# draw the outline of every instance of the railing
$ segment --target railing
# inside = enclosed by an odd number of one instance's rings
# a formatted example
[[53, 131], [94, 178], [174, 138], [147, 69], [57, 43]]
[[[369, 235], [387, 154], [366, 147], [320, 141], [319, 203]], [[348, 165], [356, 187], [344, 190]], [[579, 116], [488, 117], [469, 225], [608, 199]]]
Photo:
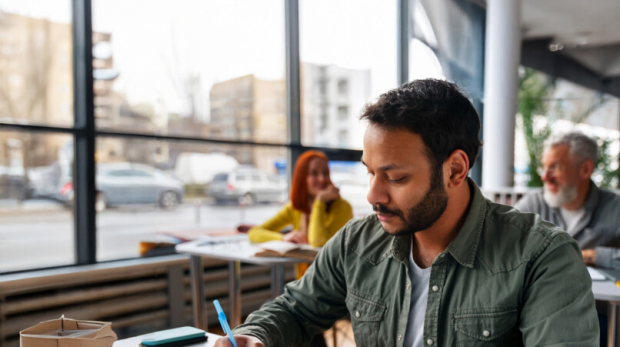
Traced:
[[497, 203], [509, 205], [513, 205], [524, 196], [528, 193], [538, 191], [543, 188], [518, 188], [508, 187], [504, 188], [489, 189], [481, 188], [483, 195], [488, 199]]

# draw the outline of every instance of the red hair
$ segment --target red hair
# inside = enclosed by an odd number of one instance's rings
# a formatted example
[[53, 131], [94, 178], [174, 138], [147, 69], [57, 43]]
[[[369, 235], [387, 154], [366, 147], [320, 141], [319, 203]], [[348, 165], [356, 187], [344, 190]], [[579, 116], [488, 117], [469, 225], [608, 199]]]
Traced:
[[319, 151], [309, 150], [300, 155], [295, 166], [293, 174], [290, 192], [290, 198], [293, 208], [306, 213], [311, 213], [311, 207], [308, 203], [308, 193], [307, 180], [309, 165], [310, 161], [315, 158], [319, 158], [324, 159], [327, 163], [329, 160], [325, 153]]

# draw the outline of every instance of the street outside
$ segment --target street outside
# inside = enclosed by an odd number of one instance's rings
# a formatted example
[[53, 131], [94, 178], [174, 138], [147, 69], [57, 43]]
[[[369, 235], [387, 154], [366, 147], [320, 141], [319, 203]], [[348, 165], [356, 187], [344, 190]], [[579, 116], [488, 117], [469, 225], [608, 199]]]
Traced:
[[[163, 232], [204, 229], [206, 233], [210, 231], [234, 230], [239, 223], [258, 224], [273, 216], [283, 205], [277, 204], [259, 204], [242, 208], [237, 205], [226, 205], [220, 206], [202, 202], [198, 207], [191, 201], [168, 211], [152, 205], [128, 205], [104, 210], [97, 215], [97, 261], [103, 261], [139, 257], [139, 241], [153, 239], [157, 232]], [[0, 273], [4, 272], [72, 264], [74, 260], [74, 229], [73, 214], [71, 210], [56, 202], [48, 200], [28, 200], [18, 206], [14, 204], [0, 204]], [[361, 201], [359, 205], [353, 204], [357, 216], [370, 212], [370, 207], [366, 202]]]
[[[97, 214], [97, 245], [98, 261], [139, 257], [139, 241], [153, 238], [156, 232], [204, 229], [205, 231], [226, 229], [233, 230], [241, 223], [258, 224], [272, 216], [282, 207], [278, 204], [249, 206], [244, 209], [234, 205], [212, 206], [204, 204], [200, 208], [200, 221], [197, 220], [197, 208], [191, 202], [170, 210], [165, 210], [152, 205], [126, 206], [108, 209]], [[72, 264], [74, 260], [74, 225], [72, 211], [53, 201], [27, 201], [21, 209], [14, 209], [9, 213], [6, 208], [0, 210], [0, 272], [14, 271], [27, 269]]]

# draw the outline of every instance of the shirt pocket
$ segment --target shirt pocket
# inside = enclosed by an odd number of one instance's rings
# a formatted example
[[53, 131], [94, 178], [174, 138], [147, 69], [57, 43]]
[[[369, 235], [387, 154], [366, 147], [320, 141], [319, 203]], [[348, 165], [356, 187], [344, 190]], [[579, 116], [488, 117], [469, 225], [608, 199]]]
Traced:
[[515, 308], [499, 307], [489, 307], [485, 308], [475, 308], [455, 310], [452, 319], [452, 324], [456, 335], [457, 347], [463, 347], [513, 346], [522, 346], [522, 338], [517, 328], [518, 316], [518, 310]]
[[378, 338], [380, 326], [385, 314], [387, 307], [370, 296], [355, 294], [348, 292], [345, 301], [350, 314], [355, 341], [358, 346], [370, 347], [374, 347], [378, 346]]

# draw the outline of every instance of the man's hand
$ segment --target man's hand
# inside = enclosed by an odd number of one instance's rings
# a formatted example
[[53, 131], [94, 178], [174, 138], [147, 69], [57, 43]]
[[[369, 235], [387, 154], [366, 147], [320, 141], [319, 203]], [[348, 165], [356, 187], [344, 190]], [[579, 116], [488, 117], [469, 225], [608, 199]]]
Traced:
[[582, 250], [582, 254], [584, 261], [585, 265], [593, 265], [595, 264], [596, 254], [596, 250], [594, 249], [585, 249], [587, 250]]
[[332, 184], [329, 184], [325, 189], [321, 191], [317, 194], [316, 198], [321, 200], [326, 203], [337, 199], [340, 198], [339, 189]]
[[[235, 335], [234, 337], [238, 347], [264, 347], [265, 345], [257, 338], [252, 336], [242, 335]], [[217, 339], [213, 347], [232, 347], [228, 337], [222, 337]]]
[[292, 242], [292, 243], [301, 244], [307, 244], [308, 242], [307, 235], [300, 231], [294, 230], [293, 230], [283, 236], [283, 241]]

